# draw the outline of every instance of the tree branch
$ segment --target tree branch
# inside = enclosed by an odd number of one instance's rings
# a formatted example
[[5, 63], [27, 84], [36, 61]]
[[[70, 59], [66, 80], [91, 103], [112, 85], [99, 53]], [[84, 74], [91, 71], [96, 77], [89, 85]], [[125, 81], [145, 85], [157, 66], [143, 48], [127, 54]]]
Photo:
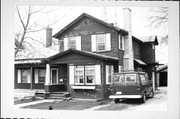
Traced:
[[25, 29], [25, 25], [21, 17], [20, 12], [18, 6], [16, 6], [17, 10], [18, 16], [24, 29]]

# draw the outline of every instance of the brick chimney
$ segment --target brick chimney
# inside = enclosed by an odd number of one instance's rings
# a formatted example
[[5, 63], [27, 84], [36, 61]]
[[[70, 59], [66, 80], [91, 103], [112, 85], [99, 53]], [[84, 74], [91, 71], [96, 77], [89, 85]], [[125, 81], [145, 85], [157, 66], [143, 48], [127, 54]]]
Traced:
[[128, 36], [126, 36], [124, 43], [125, 43], [124, 46], [124, 56], [123, 58], [124, 70], [134, 70], [134, 64], [133, 51], [132, 36], [131, 20], [131, 9], [127, 8], [123, 8], [123, 14], [124, 26], [124, 30], [128, 31]]
[[50, 47], [52, 44], [52, 28], [48, 27], [46, 29], [46, 47]]

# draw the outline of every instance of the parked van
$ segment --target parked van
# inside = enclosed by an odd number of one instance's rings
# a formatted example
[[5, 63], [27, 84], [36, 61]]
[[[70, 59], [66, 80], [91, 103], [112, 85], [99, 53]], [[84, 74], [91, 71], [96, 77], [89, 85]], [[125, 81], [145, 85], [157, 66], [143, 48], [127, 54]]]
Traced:
[[144, 72], [124, 72], [122, 73], [114, 73], [113, 77], [113, 81], [111, 83], [110, 87], [112, 95], [109, 96], [110, 99], [114, 99], [114, 102], [117, 103], [118, 103], [120, 99], [140, 99], [143, 103], [146, 102], [147, 97], [151, 97], [151, 99], [154, 95], [153, 89], [152, 86], [152, 81], [148, 79], [148, 74]]

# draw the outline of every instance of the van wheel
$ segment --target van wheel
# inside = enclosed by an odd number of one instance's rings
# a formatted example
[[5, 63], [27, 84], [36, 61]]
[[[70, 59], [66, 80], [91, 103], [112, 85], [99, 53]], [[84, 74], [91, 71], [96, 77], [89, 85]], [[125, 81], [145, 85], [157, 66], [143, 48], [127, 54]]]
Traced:
[[153, 89], [150, 93], [149, 98], [153, 98], [154, 97], [154, 93]]
[[116, 103], [119, 103], [119, 99], [114, 99], [115, 104]]
[[141, 102], [144, 103], [146, 102], [146, 96], [144, 92], [142, 95]]

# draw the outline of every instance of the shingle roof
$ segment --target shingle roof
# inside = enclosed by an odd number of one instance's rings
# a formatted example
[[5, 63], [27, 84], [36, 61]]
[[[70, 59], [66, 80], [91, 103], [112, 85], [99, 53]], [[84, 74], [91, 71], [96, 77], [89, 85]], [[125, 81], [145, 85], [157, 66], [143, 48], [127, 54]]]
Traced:
[[113, 60], [118, 61], [118, 58], [117, 57], [113, 57], [100, 54], [90, 52], [86, 51], [81, 51], [72, 49], [68, 49], [70, 50], [67, 50], [63, 52], [56, 54], [47, 58], [47, 60], [51, 60], [55, 58], [60, 57], [66, 54], [71, 53], [76, 53], [84, 55], [95, 58], [102, 60]]
[[68, 29], [74, 24], [76, 23], [81, 19], [85, 17], [89, 18], [99, 23], [111, 28], [122, 33], [123, 34], [128, 34], [128, 32], [117, 27], [111, 24], [105, 22], [90, 15], [86, 13], [84, 13], [82, 14], [74, 20], [69, 24], [66, 26], [52, 37], [58, 38], [62, 33]]

